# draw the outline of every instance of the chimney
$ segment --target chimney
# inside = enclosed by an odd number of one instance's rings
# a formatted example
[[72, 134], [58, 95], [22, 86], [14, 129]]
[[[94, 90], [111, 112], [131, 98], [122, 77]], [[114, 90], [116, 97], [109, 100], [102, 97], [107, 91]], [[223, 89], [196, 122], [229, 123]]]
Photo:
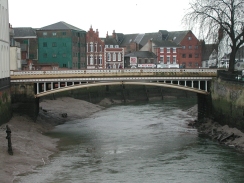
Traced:
[[99, 33], [97, 28], [96, 30], [96, 33], [99, 38]]
[[151, 52], [152, 52], [152, 40], [150, 38], [148, 41], [148, 51]]
[[108, 36], [108, 32], [107, 30], [106, 39]]
[[113, 34], [112, 35], [114, 39], [116, 38], [116, 34], [114, 29], [113, 32]]

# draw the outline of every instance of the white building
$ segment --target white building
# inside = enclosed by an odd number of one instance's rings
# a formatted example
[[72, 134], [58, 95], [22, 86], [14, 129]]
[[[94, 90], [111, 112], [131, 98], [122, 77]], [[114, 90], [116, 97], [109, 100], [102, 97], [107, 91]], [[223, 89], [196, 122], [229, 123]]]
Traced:
[[10, 83], [5, 81], [8, 80], [9, 82], [10, 77], [10, 48], [9, 38], [10, 40], [9, 33], [9, 17], [8, 0], [0, 0], [0, 90]]

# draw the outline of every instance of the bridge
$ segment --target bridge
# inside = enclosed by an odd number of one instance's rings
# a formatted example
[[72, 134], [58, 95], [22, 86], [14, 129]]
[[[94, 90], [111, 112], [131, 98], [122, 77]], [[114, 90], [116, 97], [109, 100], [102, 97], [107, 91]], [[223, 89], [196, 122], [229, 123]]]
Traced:
[[34, 90], [35, 88], [34, 97], [36, 98], [51, 94], [68, 90], [97, 86], [120, 85], [146, 85], [164, 87], [172, 88], [190, 91], [201, 94], [208, 95], [209, 93], [209, 82], [212, 78], [217, 76], [217, 69], [110, 69], [108, 70], [62, 70], [40, 71], [10, 71], [11, 84], [18, 84], [29, 83], [34, 84]]

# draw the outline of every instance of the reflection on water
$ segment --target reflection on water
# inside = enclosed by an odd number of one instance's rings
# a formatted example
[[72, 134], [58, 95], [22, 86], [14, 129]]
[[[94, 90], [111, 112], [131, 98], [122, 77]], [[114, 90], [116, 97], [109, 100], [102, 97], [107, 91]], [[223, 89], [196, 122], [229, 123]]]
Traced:
[[223, 147], [216, 143], [204, 138], [199, 137], [197, 131], [188, 127], [186, 121], [192, 120], [192, 117], [187, 115], [183, 110], [192, 105], [194, 101], [176, 100], [166, 100], [155, 103], [137, 104], [131, 105], [115, 106], [99, 112], [89, 118], [73, 121], [56, 127], [49, 135], [55, 137], [61, 138], [59, 144], [60, 152], [51, 158], [51, 164], [36, 169], [36, 173], [21, 177], [16, 182], [42, 182], [54, 183], [58, 182], [87, 183], [134, 182], [166, 183], [170, 182], [177, 183], [203, 183], [207, 182], [222, 183], [233, 182], [238, 183], [244, 182], [244, 156], [226, 147]]

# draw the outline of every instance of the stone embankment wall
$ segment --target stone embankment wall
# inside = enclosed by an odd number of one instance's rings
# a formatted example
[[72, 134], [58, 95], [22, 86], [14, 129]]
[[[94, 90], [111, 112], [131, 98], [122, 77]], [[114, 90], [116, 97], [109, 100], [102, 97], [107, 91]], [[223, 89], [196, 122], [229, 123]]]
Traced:
[[4, 89], [6, 90], [1, 90], [0, 93], [0, 125], [9, 121], [12, 116], [11, 101], [10, 89]]
[[27, 115], [33, 119], [34, 120], [36, 120], [36, 118], [39, 112], [39, 98], [35, 98], [34, 95], [35, 95], [34, 90], [35, 92], [35, 87], [33, 83], [19, 83], [15, 84], [12, 84], [11, 87], [11, 91], [12, 107], [12, 111], [15, 113], [23, 114]]
[[212, 110], [212, 116], [213, 120], [221, 124], [222, 125], [227, 125], [230, 127], [235, 127], [244, 132], [244, 87], [243, 83], [237, 82], [233, 82], [225, 81], [217, 78], [212, 80], [211, 86]]

